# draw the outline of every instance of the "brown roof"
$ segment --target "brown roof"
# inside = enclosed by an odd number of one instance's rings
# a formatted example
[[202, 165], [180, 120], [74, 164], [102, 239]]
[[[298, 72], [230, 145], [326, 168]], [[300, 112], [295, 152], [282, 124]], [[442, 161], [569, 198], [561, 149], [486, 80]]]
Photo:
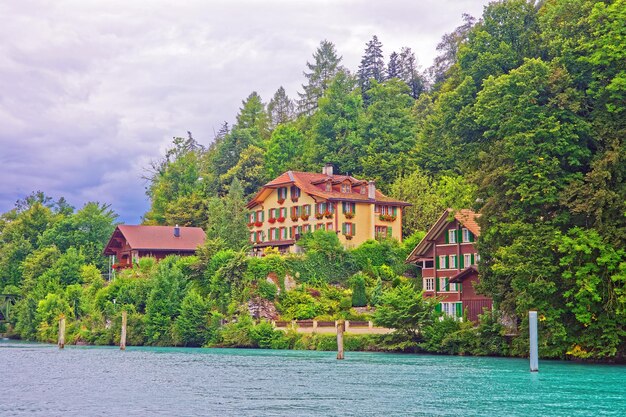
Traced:
[[407, 206], [411, 204], [388, 197], [376, 190], [374, 200], [369, 199], [368, 194], [362, 194], [359, 192], [343, 193], [338, 191], [326, 191], [325, 187], [325, 183], [330, 180], [334, 185], [348, 181], [354, 186], [367, 187], [367, 182], [350, 176], [342, 175], [334, 175], [330, 176], [325, 174], [319, 173], [292, 171], [287, 171], [263, 186], [263, 187], [248, 204], [249, 208], [253, 207], [263, 201], [273, 189], [285, 186], [294, 185], [300, 188], [302, 192], [327, 200], [334, 201], [351, 201], [368, 203], [386, 203], [401, 206]]
[[195, 251], [197, 247], [203, 244], [206, 238], [205, 232], [201, 228], [195, 227], [180, 227], [180, 237], [174, 237], [174, 226], [154, 226], [132, 225], [118, 225], [104, 251], [105, 254], [112, 254], [108, 249], [116, 235], [122, 235], [132, 249], [137, 249], [161, 251]]
[[470, 266], [461, 271], [452, 277], [450, 278], [449, 282], [452, 283], [462, 283], [465, 279], [474, 275], [478, 274], [478, 269], [474, 266]]
[[468, 209], [463, 209], [456, 211], [449, 208], [444, 211], [440, 217], [430, 229], [424, 237], [407, 257], [407, 262], [415, 261], [420, 257], [425, 256], [436, 238], [450, 221], [450, 215], [451, 215], [476, 236], [480, 236], [480, 227], [477, 222], [477, 220], [481, 215]]

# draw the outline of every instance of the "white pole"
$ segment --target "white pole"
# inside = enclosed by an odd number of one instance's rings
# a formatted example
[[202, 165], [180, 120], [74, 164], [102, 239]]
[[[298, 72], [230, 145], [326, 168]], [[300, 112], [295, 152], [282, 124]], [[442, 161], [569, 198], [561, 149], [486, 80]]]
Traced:
[[529, 319], [530, 353], [530, 372], [538, 372], [538, 344], [537, 321], [537, 311], [529, 311]]

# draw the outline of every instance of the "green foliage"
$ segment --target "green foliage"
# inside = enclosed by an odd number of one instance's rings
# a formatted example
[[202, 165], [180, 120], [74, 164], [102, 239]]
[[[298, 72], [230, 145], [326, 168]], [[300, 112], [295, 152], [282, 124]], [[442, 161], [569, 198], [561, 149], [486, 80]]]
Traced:
[[176, 319], [174, 324], [178, 340], [184, 346], [201, 346], [205, 344], [208, 338], [209, 314], [207, 304], [199, 294], [195, 290], [191, 289], [186, 294], [182, 301], [180, 308], [180, 314]]
[[367, 305], [366, 286], [366, 282], [365, 277], [363, 273], [357, 273], [351, 278], [352, 300], [352, 306], [357, 307], [362, 307]]
[[278, 289], [275, 285], [269, 282], [265, 281], [260, 281], [258, 284], [258, 292], [261, 297], [270, 301], [274, 301], [277, 295]]
[[396, 333], [400, 334], [405, 341], [413, 343], [419, 342], [422, 337], [422, 333], [425, 327], [432, 323], [435, 313], [435, 306], [439, 301], [435, 299], [426, 299], [422, 297], [422, 293], [417, 291], [411, 284], [403, 284], [384, 292], [380, 298], [374, 317], [374, 322], [378, 325], [383, 327], [394, 328]]
[[71, 313], [71, 309], [66, 300], [57, 294], [49, 293], [43, 300], [39, 301], [36, 312], [37, 332], [37, 336], [38, 340], [46, 342], [56, 342], [58, 333], [59, 318], [64, 317], [69, 317]]

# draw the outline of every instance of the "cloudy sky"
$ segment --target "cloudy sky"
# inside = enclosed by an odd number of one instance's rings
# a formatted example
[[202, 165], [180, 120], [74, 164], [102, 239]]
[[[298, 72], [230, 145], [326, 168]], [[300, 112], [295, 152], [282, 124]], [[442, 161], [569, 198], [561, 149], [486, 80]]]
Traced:
[[479, 18], [486, 0], [409, 0], [405, 1], [309, 0], [152, 1], [21, 0], [0, 2], [0, 134], [0, 213], [11, 209], [16, 200], [38, 189], [55, 198], [63, 196], [78, 209], [87, 201], [108, 202], [126, 223], [138, 223], [148, 206], [141, 177], [149, 162], [160, 157], [174, 136], [183, 136], [190, 130], [199, 142], [208, 145], [224, 120], [232, 123], [244, 97], [255, 90], [267, 101], [281, 84], [293, 98], [303, 82], [302, 71], [322, 38], [334, 42], [346, 68], [356, 70], [366, 42], [376, 33], [383, 44], [385, 55], [404, 46], [412, 47], [423, 69], [431, 65], [440, 36], [461, 24], [463, 11]]

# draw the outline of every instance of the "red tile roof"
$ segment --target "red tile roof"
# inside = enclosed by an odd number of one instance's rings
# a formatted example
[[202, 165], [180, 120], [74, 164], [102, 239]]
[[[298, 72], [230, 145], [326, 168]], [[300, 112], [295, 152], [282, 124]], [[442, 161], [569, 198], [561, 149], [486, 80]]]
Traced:
[[441, 216], [429, 230], [422, 240], [418, 244], [409, 255], [406, 261], [411, 262], [415, 261], [419, 258], [425, 256], [428, 251], [437, 237], [442, 231], [446, 225], [450, 223], [450, 215], [451, 215], [476, 236], [480, 236], [480, 227], [477, 222], [477, 220], [480, 216], [480, 214], [468, 209], [463, 209], [456, 211], [450, 208], [445, 210]]
[[334, 184], [338, 184], [347, 181], [351, 182], [354, 186], [367, 187], [368, 183], [350, 176], [342, 175], [334, 175], [330, 176], [325, 174], [319, 173], [292, 171], [287, 171], [263, 186], [263, 187], [248, 204], [249, 209], [265, 199], [264, 192], [269, 189], [273, 189], [284, 186], [295, 185], [300, 188], [302, 192], [328, 200], [365, 202], [376, 203], [386, 203], [401, 206], [407, 206], [411, 204], [388, 197], [383, 194], [378, 190], [375, 191], [375, 200], [370, 200], [367, 193], [363, 194], [359, 192], [344, 193], [337, 191], [326, 191], [325, 187], [325, 183], [330, 180]]
[[[201, 228], [195, 227], [180, 227], [180, 237], [174, 237], [174, 226], [154, 226], [132, 225], [119, 225], [114, 232], [112, 238], [119, 231], [132, 249], [154, 250], [161, 251], [195, 251], [196, 248], [204, 243], [206, 238], [205, 232]], [[104, 253], [106, 253], [111, 242], [110, 240]]]

